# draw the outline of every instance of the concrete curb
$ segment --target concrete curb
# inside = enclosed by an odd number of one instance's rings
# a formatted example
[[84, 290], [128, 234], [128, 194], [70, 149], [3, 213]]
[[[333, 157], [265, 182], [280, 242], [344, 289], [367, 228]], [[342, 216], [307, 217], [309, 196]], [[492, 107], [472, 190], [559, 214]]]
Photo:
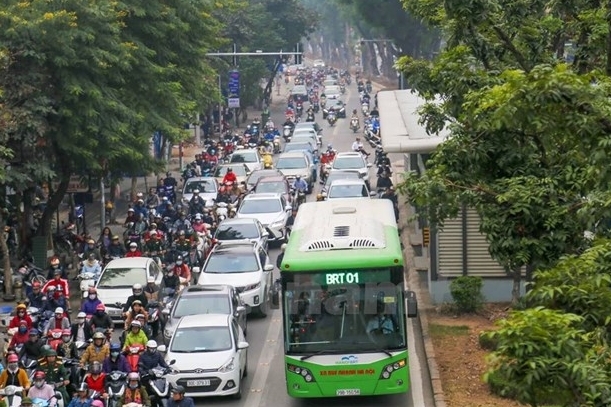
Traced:
[[[399, 205], [400, 211], [399, 226], [401, 229], [401, 238], [404, 248], [404, 258], [406, 259], [407, 277], [409, 286], [415, 293], [419, 308], [419, 317], [427, 366], [428, 368], [435, 407], [447, 407], [441, 377], [436, 359], [434, 347], [429, 329], [428, 312], [433, 308], [428, 290], [421, 285], [417, 270], [414, 263], [414, 254], [409, 237], [414, 228], [412, 224], [409, 220], [413, 212], [413, 208], [405, 202], [405, 199], [399, 199]], [[400, 183], [399, 174], [394, 171], [395, 184]]]

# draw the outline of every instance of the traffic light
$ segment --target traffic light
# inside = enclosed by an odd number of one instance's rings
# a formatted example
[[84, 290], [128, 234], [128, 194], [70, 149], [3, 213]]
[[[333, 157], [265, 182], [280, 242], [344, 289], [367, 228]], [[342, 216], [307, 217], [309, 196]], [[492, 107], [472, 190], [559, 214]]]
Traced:
[[298, 65], [302, 64], [303, 55], [303, 51], [301, 49], [301, 44], [299, 43], [297, 43], [294, 49], [295, 55], [295, 64]]

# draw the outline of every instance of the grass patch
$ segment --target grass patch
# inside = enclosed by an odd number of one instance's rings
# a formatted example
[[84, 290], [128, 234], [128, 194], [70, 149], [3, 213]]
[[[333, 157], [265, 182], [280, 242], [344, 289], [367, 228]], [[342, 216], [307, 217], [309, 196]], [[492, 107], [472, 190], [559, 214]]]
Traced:
[[462, 336], [470, 334], [470, 328], [465, 325], [449, 325], [429, 324], [429, 331], [430, 335], [434, 337], [457, 336]]

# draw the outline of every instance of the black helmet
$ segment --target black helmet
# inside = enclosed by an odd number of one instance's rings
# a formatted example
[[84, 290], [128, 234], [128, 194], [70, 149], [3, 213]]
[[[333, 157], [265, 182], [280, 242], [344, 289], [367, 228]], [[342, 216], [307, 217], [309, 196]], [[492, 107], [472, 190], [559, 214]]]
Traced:
[[185, 393], [185, 389], [183, 386], [177, 385], [175, 387], [174, 385], [171, 391], [173, 393], [180, 394], [184, 395]]

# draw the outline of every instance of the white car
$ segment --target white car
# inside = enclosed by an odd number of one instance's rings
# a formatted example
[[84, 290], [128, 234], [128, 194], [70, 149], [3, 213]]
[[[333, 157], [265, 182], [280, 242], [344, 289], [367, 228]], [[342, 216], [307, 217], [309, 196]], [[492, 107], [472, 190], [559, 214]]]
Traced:
[[186, 391], [186, 395], [191, 397], [230, 396], [236, 399], [242, 398], [242, 378], [247, 375], [248, 363], [248, 344], [245, 339], [242, 329], [232, 315], [220, 314], [185, 315], [179, 322], [167, 348], [163, 345], [159, 346], [158, 351], [166, 353], [165, 358], [168, 363], [174, 361], [172, 372], [165, 376], [172, 386], [183, 386]]
[[[257, 219], [270, 234], [268, 238], [268, 242], [283, 242], [286, 237], [286, 224], [291, 212], [291, 206], [287, 203], [285, 198], [282, 194], [274, 193], [257, 193], [246, 195], [243, 199], [236, 214], [236, 218], [252, 218]], [[303, 153], [297, 153], [303, 157]], [[283, 153], [287, 155], [293, 153]]]
[[318, 59], [313, 62], [313, 67], [316, 68], [324, 68], [325, 66], [325, 62], [322, 60]]
[[184, 185], [182, 196], [183, 201], [188, 203], [192, 198], [195, 190], [199, 191], [199, 195], [205, 202], [211, 200], [216, 200], [218, 193], [218, 183], [215, 177], [192, 177], [187, 180]]
[[331, 183], [327, 191], [322, 194], [327, 200], [345, 198], [370, 198], [377, 195], [375, 192], [370, 192], [364, 180], [359, 178], [360, 179], [337, 179]]
[[265, 250], [255, 242], [223, 242], [216, 245], [209, 255], [198, 280], [198, 285], [221, 284], [231, 285], [236, 288], [243, 302], [250, 307], [251, 311], [262, 317], [266, 316], [269, 308], [270, 292], [272, 285], [272, 273], [274, 266], [268, 263], [268, 256]]
[[157, 263], [152, 258], [140, 257], [131, 257], [112, 260], [106, 266], [102, 272], [99, 279], [96, 284], [98, 296], [104, 303], [108, 314], [115, 323], [123, 323], [122, 310], [122, 306], [130, 295], [132, 295], [132, 288], [134, 284], [140, 284], [145, 287], [149, 277], [155, 278], [157, 286], [162, 282], [163, 274]]
[[262, 160], [257, 150], [255, 149], [246, 149], [244, 150], [239, 150], [233, 153], [230, 158], [230, 164], [241, 163], [245, 164], [250, 172], [261, 169], [262, 167]]
[[372, 166], [372, 164], [367, 162], [363, 156], [360, 152], [345, 152], [336, 154], [335, 158], [332, 165], [332, 170], [358, 170], [361, 177], [364, 180], [370, 190], [370, 177], [369, 170]]
[[341, 89], [337, 86], [330, 86], [326, 88], [325, 88], [324, 92], [327, 99], [328, 100], [332, 100], [339, 99], [341, 96]]

